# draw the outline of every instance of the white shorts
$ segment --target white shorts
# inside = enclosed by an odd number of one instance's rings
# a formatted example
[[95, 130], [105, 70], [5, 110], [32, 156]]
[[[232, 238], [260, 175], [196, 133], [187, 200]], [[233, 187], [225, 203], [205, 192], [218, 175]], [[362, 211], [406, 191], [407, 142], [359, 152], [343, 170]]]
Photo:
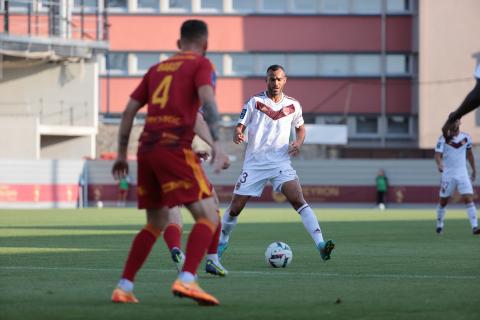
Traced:
[[281, 168], [265, 169], [247, 169], [242, 171], [235, 185], [234, 193], [240, 195], [245, 195], [257, 197], [260, 197], [267, 182], [272, 183], [274, 192], [281, 192], [282, 185], [286, 182], [298, 179], [296, 172], [291, 166], [285, 166]]
[[461, 195], [469, 194], [473, 194], [473, 190], [471, 181], [468, 176], [461, 175], [461, 176], [442, 177], [440, 192], [439, 193], [440, 197], [444, 198], [452, 196], [456, 188]]

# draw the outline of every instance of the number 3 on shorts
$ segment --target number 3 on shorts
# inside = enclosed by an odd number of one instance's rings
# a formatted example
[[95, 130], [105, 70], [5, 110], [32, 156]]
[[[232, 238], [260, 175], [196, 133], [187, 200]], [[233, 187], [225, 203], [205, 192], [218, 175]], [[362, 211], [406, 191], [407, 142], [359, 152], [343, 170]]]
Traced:
[[239, 182], [241, 183], [245, 183], [248, 176], [248, 173], [246, 172], [242, 172], [241, 177]]
[[170, 87], [173, 77], [172, 75], [166, 75], [157, 87], [154, 92], [152, 96], [152, 104], [159, 104], [161, 109], [162, 109], [166, 106], [169, 96], [169, 91]]

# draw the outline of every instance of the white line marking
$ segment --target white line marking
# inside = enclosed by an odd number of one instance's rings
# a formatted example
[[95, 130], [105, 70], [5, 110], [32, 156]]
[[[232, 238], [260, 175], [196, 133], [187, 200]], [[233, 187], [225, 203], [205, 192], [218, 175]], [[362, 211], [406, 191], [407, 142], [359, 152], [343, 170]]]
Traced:
[[[436, 275], [414, 274], [361, 274], [349, 273], [301, 272], [286, 272], [273, 269], [270, 271], [256, 271], [234, 270], [229, 270], [229, 276], [244, 275], [282, 276], [319, 277], [337, 277], [360, 278], [400, 279], [437, 279], [460, 280], [480, 280], [480, 275]], [[74, 271], [95, 272], [99, 271], [106, 272], [121, 272], [123, 269], [115, 268], [97, 268], [53, 267], [42, 267], [20, 266], [0, 266], [0, 270], [7, 270], [30, 271], [40, 270], [45, 271]], [[173, 269], [141, 269], [142, 272], [172, 273], [176, 273], [177, 271]]]

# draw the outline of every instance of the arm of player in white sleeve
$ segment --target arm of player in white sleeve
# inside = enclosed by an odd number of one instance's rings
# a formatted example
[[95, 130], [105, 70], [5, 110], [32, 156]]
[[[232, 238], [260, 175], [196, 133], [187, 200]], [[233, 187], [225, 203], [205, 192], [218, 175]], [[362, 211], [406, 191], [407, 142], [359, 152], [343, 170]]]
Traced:
[[445, 142], [445, 138], [443, 136], [439, 136], [441, 137], [439, 138], [435, 147], [435, 152], [442, 153], [443, 153], [444, 149]]
[[472, 147], [473, 142], [472, 141], [471, 136], [468, 134], [466, 134], [467, 142], [466, 149], [471, 149]]
[[239, 116], [238, 123], [236, 124], [241, 124], [247, 126], [251, 119], [251, 117], [255, 102], [255, 99], [252, 97], [245, 103]]
[[299, 110], [296, 110], [293, 120], [293, 125], [296, 127], [294, 128], [298, 128], [303, 125], [304, 125], [304, 120], [303, 118], [301, 105], [298, 102], [296, 108], [297, 109]]

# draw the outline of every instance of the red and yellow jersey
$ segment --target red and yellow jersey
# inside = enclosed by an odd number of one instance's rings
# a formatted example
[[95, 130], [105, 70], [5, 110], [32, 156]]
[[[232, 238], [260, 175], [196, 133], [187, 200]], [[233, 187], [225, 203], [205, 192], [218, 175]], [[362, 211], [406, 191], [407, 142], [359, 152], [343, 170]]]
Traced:
[[148, 104], [148, 108], [145, 123], [144, 130], [141, 135], [139, 150], [159, 145], [166, 146], [190, 146], [194, 136], [194, 125], [200, 105], [198, 94], [198, 88], [204, 85], [210, 85], [214, 88], [216, 78], [212, 64], [208, 59], [197, 53], [185, 51], [181, 52], [162, 62], [151, 67], [144, 76], [141, 82], [131, 95], [131, 98], [143, 104]]

